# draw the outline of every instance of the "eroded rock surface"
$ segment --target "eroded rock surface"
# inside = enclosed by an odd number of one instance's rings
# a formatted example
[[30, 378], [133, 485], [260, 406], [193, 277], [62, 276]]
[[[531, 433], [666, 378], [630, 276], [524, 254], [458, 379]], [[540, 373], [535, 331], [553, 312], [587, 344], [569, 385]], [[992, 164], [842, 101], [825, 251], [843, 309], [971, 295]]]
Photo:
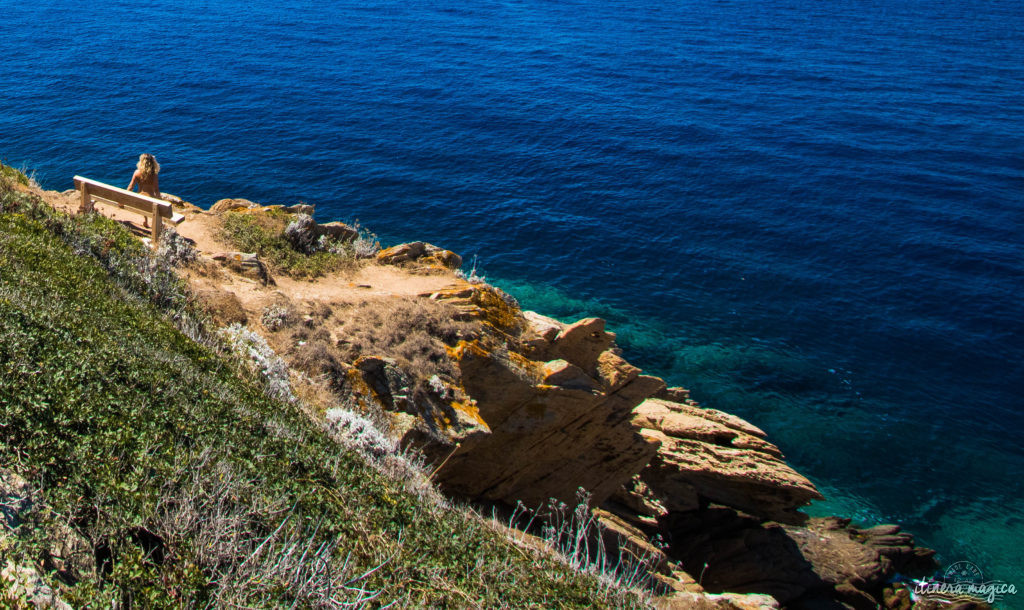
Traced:
[[[438, 473], [438, 481], [452, 493], [489, 501], [541, 503], [552, 497], [570, 503], [580, 486], [589, 491], [596, 505], [615, 495], [625, 504], [644, 508], [640, 512], [655, 519], [673, 511], [693, 510], [712, 501], [768, 518], [800, 522], [798, 508], [821, 496], [810, 482], [786, 465], [779, 450], [764, 439], [765, 433], [739, 417], [654, 395], [689, 398], [677, 390], [669, 391], [661, 379], [648, 376], [622, 358], [602, 319], [586, 318], [570, 325], [508, 305], [505, 310], [480, 295], [495, 289], [466, 285], [464, 289], [434, 296], [454, 304], [463, 312], [489, 324], [494, 332], [478, 341], [461, 343], [449, 352], [459, 367], [464, 390], [474, 401], [491, 432], [461, 446]], [[636, 491], [638, 482], [648, 497], [624, 498]], [[416, 253], [415, 245], [407, 245], [410, 257]]]
[[402, 244], [380, 251], [377, 255], [377, 261], [383, 264], [397, 264], [416, 261], [422, 264], [431, 264], [450, 269], [458, 269], [462, 263], [462, 259], [459, 255], [452, 252], [425, 242], [412, 242]]
[[[645, 374], [623, 358], [603, 320], [589, 317], [571, 324], [521, 309], [513, 298], [488, 285], [453, 279], [446, 287], [379, 303], [381, 329], [357, 340], [374, 308], [346, 304], [330, 315], [317, 313], [320, 305], [308, 305], [302, 326], [274, 334], [301, 339], [297, 348], [280, 347], [310, 375], [327, 380], [347, 408], [389, 414], [392, 434], [404, 445], [422, 449], [431, 465], [433, 479], [448, 494], [494, 505], [540, 507], [553, 498], [573, 507], [582, 487], [605, 528], [608, 547], [654, 558], [651, 574], [673, 592], [662, 600], [666, 607], [777, 608], [764, 594], [793, 607], [856, 607], [885, 603], [880, 585], [897, 572], [930, 559], [905, 535], [883, 529], [864, 532], [833, 522], [807, 521], [799, 509], [820, 496], [812, 483], [789, 466], [761, 429], [736, 416], [698, 405], [684, 388], [668, 388], [663, 380]], [[454, 254], [421, 241], [380, 251], [377, 263], [399, 266], [403, 272], [443, 275], [462, 261]], [[428, 350], [426, 340], [405, 341], [406, 326], [391, 311], [414, 317], [419, 332], [444, 318], [468, 325], [457, 333], [439, 333]], [[418, 311], [436, 309], [436, 316], [422, 317]]]
[[570, 504], [581, 486], [592, 494], [594, 504], [602, 502], [653, 457], [659, 445], [642, 435], [630, 422], [632, 409], [646, 397], [665, 386], [660, 379], [639, 375], [637, 368], [611, 358], [602, 376], [597, 373], [598, 358], [611, 344], [611, 338], [603, 330], [603, 322], [589, 321], [546, 333], [549, 340], [542, 345], [545, 329], [531, 329], [532, 319], [486, 308], [473, 303], [489, 300], [471, 294], [492, 288], [480, 288], [454, 300], [463, 302], [465, 312], [477, 307], [479, 318], [507, 336], [524, 329], [534, 340], [533, 353], [547, 355], [551, 360], [530, 359], [515, 349], [518, 345], [496, 340], [497, 335], [457, 345], [450, 353], [460, 370], [464, 389], [476, 402], [480, 416], [492, 432], [463, 444], [437, 474], [437, 479], [447, 491], [470, 498], [538, 506], [552, 497]]
[[658, 454], [640, 474], [640, 479], [663, 500], [665, 508], [671, 511], [693, 510], [708, 502], [729, 506], [764, 518], [797, 523], [807, 518], [796, 510], [812, 501], [823, 498], [811, 482], [788, 466], [777, 448], [763, 439], [764, 433], [742, 420], [716, 411], [658, 399], [647, 399], [634, 410], [633, 424], [641, 427], [645, 436], [658, 441], [661, 447]]
[[770, 522], [723, 507], [713, 507], [705, 510], [673, 514], [663, 522], [672, 543], [669, 555], [682, 563], [691, 574], [698, 574], [704, 589], [715, 592], [755, 592], [771, 594], [782, 603], [797, 607], [874, 608], [884, 604], [884, 586], [897, 574], [928, 572], [934, 566], [933, 551], [915, 547], [912, 536], [901, 533], [898, 526], [889, 525], [863, 530], [850, 527], [848, 519], [816, 518], [799, 527]]

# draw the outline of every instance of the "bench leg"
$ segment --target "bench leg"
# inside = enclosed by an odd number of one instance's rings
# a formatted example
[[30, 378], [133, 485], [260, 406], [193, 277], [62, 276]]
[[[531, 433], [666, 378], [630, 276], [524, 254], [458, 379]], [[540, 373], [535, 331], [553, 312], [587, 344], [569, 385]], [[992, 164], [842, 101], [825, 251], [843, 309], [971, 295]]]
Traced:
[[80, 203], [79, 213], [84, 213], [93, 211], [93, 206], [91, 198], [85, 185], [82, 185], [80, 189], [81, 205]]
[[163, 219], [159, 213], [159, 211], [153, 214], [152, 233], [152, 245], [155, 250], [157, 248], [160, 235], [162, 229]]

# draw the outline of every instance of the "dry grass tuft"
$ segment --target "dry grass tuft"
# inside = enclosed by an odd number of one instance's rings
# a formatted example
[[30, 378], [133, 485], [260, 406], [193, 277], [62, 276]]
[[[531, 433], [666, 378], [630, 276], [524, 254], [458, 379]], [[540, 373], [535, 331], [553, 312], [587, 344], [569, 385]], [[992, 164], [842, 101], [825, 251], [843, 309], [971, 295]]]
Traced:
[[456, 310], [449, 305], [424, 299], [365, 302], [345, 310], [338, 331], [337, 349], [343, 360], [352, 361], [362, 355], [379, 355], [395, 359], [407, 374], [419, 380], [426, 380], [436, 374], [453, 380], [460, 376], [445, 347], [455, 345], [461, 340], [471, 340], [480, 336], [481, 328], [477, 322], [455, 320]]

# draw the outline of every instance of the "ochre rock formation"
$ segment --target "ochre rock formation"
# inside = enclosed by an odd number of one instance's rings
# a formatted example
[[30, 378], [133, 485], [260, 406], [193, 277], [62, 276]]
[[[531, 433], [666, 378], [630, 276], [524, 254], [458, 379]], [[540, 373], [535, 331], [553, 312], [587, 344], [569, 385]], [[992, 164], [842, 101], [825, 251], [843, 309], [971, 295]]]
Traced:
[[[883, 603], [882, 585], [895, 573], [928, 567], [932, 552], [914, 547], [912, 538], [886, 528], [856, 531], [840, 520], [808, 520], [799, 509], [822, 496], [808, 479], [793, 470], [762, 430], [736, 416], [698, 405], [684, 388], [673, 388], [624, 361], [602, 319], [586, 318], [570, 325], [518, 307], [512, 299], [491, 286], [466, 283], [426, 296], [452, 304], [462, 317], [479, 321], [488, 332], [450, 347], [449, 354], [458, 367], [462, 404], [472, 404], [479, 422], [470, 433], [416, 437], [439, 466], [434, 478], [447, 493], [481, 501], [539, 507], [551, 498], [573, 505], [580, 488], [587, 490], [598, 520], [619, 542], [607, 546], [654, 558], [651, 572], [675, 593], [661, 600], [663, 607], [772, 608], [778, 604], [763, 596], [735, 594], [770, 594], [781, 603], [822, 603], [838, 608]], [[389, 253], [417, 261], [418, 248]], [[672, 541], [662, 550], [649, 541], [655, 536]]]
[[240, 209], [247, 209], [259, 207], [260, 205], [246, 199], [232, 198], [228, 198], [219, 200], [213, 204], [209, 211], [215, 214], [219, 214], [230, 211]]
[[462, 258], [455, 253], [424, 242], [411, 242], [402, 244], [380, 251], [377, 255], [377, 262], [384, 264], [396, 264], [415, 261], [421, 265], [431, 265], [449, 269], [458, 269], [462, 264]]
[[[411, 366], [409, 359], [386, 351], [342, 355], [337, 349], [330, 366], [309, 371], [328, 378], [341, 403], [357, 411], [388, 413], [392, 433], [403, 444], [421, 449], [430, 464], [432, 478], [447, 494], [509, 510], [523, 505], [530, 510], [560, 502], [572, 506], [585, 497], [611, 551], [648, 558], [649, 574], [671, 592], [659, 600], [660, 607], [675, 608], [871, 607], [903, 598], [885, 586], [894, 574], [926, 569], [932, 562], [931, 551], [915, 548], [912, 538], [892, 526], [858, 531], [842, 520], [809, 520], [799, 509], [821, 496], [810, 481], [790, 467], [762, 430], [739, 417], [696, 404], [684, 388], [674, 388], [625, 361], [601, 318], [587, 318], [569, 324], [520, 308], [513, 298], [486, 284], [459, 279], [445, 288], [406, 298], [409, 311], [434, 308], [467, 327], [430, 348], [430, 365]], [[455, 254], [424, 242], [413, 242], [378, 252], [376, 263], [401, 266], [412, 274], [443, 275], [462, 261]], [[332, 350], [345, 342], [339, 328], [318, 328], [308, 315], [310, 335]], [[240, 253], [223, 253], [224, 264], [256, 267]]]
[[784, 463], [780, 450], [765, 440], [763, 431], [733, 415], [653, 396], [685, 396], [677, 391], [668, 391], [660, 378], [645, 375], [621, 357], [603, 320], [590, 317], [568, 325], [533, 312], [521, 312], [493, 287], [467, 284], [460, 289], [432, 295], [456, 305], [459, 310], [488, 324], [492, 332], [477, 340], [456, 345], [449, 352], [461, 371], [461, 384], [491, 431], [462, 443], [436, 475], [438, 482], [451, 493], [482, 500], [539, 505], [550, 498], [572, 502], [580, 486], [588, 491], [595, 506], [616, 495], [624, 505], [643, 506], [645, 498], [621, 498], [636, 493], [638, 481], [652, 498], [641, 514], [657, 519], [671, 511], [695, 510], [703, 503], [716, 502], [768, 518], [800, 522], [799, 507], [820, 496], [811, 483]]
[[788, 466], [777, 448], [763, 439], [764, 433], [744, 421], [717, 411], [653, 398], [642, 402], [634, 411], [633, 423], [641, 427], [644, 435], [659, 442], [661, 447], [657, 455], [640, 474], [640, 480], [660, 498], [665, 509], [672, 511], [696, 510], [704, 501], [725, 505], [768, 519], [797, 523], [807, 518], [796, 510], [813, 500], [823, 498], [811, 482]]

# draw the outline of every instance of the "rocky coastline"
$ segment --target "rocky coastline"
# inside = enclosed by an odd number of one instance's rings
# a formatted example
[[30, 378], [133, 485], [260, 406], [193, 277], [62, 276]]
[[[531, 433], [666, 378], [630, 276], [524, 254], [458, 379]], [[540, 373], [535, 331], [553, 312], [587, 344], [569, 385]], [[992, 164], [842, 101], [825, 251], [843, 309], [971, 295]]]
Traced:
[[[810, 519], [799, 510], [822, 495], [809, 480], [787, 464], [781, 451], [755, 426], [739, 417], [697, 404], [684, 388], [672, 387], [625, 361], [603, 319], [587, 318], [569, 324], [526, 310], [500, 289], [455, 273], [462, 263], [458, 254], [419, 241], [385, 249], [376, 255], [376, 264], [447, 279], [444, 287], [404, 297], [404, 302], [465, 323], [463, 330], [441, 337], [442, 349], [429, 350], [432, 365], [425, 369], [396, 353], [362, 351], [353, 359], [336, 346], [345, 342], [346, 315], [326, 312], [317, 303], [284, 300], [307, 327], [296, 333], [273, 329], [269, 340], [290, 365], [313, 375], [328, 375], [327, 389], [338, 403], [361, 411], [386, 414], [389, 431], [402, 445], [422, 452], [434, 469], [433, 479], [446, 495], [508, 511], [519, 505], [536, 510], [554, 503], [572, 506], [582, 493], [604, 531], [637, 554], [654, 557], [652, 575], [661, 585], [663, 607], [767, 607], [910, 608], [909, 591], [892, 581], [899, 575], [926, 574], [934, 569], [933, 550], [916, 547], [912, 536], [889, 524], [862, 529], [841, 518]], [[212, 214], [255, 213], [264, 208], [239, 200], [224, 200], [213, 206]], [[317, 358], [310, 358], [310, 340], [319, 333]], [[339, 232], [351, 240], [353, 231]]]
[[[312, 221], [310, 206], [263, 206], [241, 199], [225, 199], [206, 211], [179, 200], [174, 203], [189, 218], [177, 230], [198, 252], [198, 261], [182, 271], [199, 301], [218, 325], [243, 324], [264, 337], [269, 348], [286, 363], [295, 388], [327, 426], [345, 426], [337, 414], [356, 411], [371, 419], [402, 448], [423, 456], [434, 484], [447, 496], [515, 518], [580, 504], [599, 526], [597, 536], [615, 553], [641, 558], [660, 608], [910, 608], [916, 605], [902, 579], [935, 571], [934, 551], [916, 546], [912, 536], [891, 523], [859, 528], [843, 517], [809, 518], [799, 510], [822, 496], [812, 482], [788, 465], [781, 450], [758, 427], [736, 416], [700, 405], [685, 388], [671, 387], [625, 360], [604, 320], [589, 317], [569, 324], [525, 309], [498, 288], [460, 272], [460, 255], [422, 241], [403, 244], [370, 254], [368, 265], [345, 276], [297, 280], [279, 276], [257, 253], [231, 250], [218, 230], [229, 215], [290, 215], [288, 238], [299, 250], [324, 238], [345, 244], [361, 238], [357, 227]], [[73, 210], [76, 193], [42, 193], [51, 205]]]

